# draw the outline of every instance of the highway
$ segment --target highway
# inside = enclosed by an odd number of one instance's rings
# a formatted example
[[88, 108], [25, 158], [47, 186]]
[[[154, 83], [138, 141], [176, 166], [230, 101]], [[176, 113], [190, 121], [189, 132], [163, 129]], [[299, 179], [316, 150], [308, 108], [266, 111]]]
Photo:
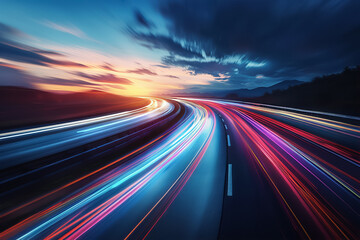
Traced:
[[148, 106], [135, 110], [72, 121], [0, 132], [0, 239], [337, 239], [360, 239], [360, 118], [259, 104], [211, 99], [178, 98], [170, 99], [151, 98]]

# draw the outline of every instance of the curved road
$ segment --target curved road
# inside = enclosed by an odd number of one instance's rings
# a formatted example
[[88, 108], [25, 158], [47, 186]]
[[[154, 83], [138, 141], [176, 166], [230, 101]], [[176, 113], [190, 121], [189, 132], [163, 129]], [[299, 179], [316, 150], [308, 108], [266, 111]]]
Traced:
[[360, 118], [257, 104], [209, 99], [152, 99], [147, 107], [131, 111], [75, 121], [0, 133], [0, 197], [2, 201], [0, 208], [0, 239], [245, 239], [356, 239], [360, 237], [360, 153]]

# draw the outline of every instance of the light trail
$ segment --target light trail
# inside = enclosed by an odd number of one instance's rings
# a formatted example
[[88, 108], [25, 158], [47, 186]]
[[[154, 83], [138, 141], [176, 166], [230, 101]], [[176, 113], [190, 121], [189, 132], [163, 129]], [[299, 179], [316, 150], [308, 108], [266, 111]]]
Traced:
[[[1, 165], [0, 169], [8, 167], [60, 152], [98, 140], [127, 130], [148, 122], [153, 121], [169, 114], [175, 107], [164, 100], [155, 99], [146, 107], [136, 110], [123, 113], [115, 114], [62, 124], [57, 124], [33, 129], [18, 131], [14, 131], [7, 133], [3, 133], [0, 142], [0, 153], [2, 156], [0, 160]], [[13, 138], [19, 138], [15, 142]], [[29, 138], [30, 135], [34, 135], [33, 137]], [[26, 138], [20, 138], [26, 135]]]
[[[183, 98], [171, 100], [151, 99], [148, 106], [131, 111], [64, 123], [0, 133], [0, 161], [4, 168], [11, 166], [15, 169], [22, 164], [30, 164], [37, 159], [79, 148], [79, 153], [68, 152], [66, 169], [87, 169], [87, 159], [81, 155], [90, 156], [104, 163], [77, 174], [56, 184], [50, 176], [62, 173], [63, 169], [52, 167], [66, 159], [57, 159], [44, 166], [14, 175], [3, 170], [0, 185], [8, 190], [1, 193], [1, 197], [12, 196], [28, 186], [36, 187], [34, 196], [13, 203], [5, 201], [5, 206], [0, 215], [0, 223], [7, 223], [0, 235], [0, 239], [62, 239], [95, 238], [112, 231], [119, 237], [129, 239], [152, 238], [154, 230], [158, 234], [167, 230], [162, 219], [181, 225], [176, 216], [165, 215], [170, 212], [179, 214], [184, 206], [195, 202], [197, 191], [185, 190], [190, 185], [206, 189], [208, 201], [211, 203], [211, 191], [218, 171], [223, 171], [221, 189], [216, 190], [231, 202], [219, 202], [200, 207], [194, 212], [188, 213], [189, 217], [213, 211], [224, 211], [222, 222], [226, 222], [227, 203], [232, 211], [244, 213], [230, 219], [233, 224], [247, 224], [248, 213], [243, 209], [251, 207], [243, 204], [258, 185], [270, 189], [267, 197], [275, 197], [281, 213], [275, 213], [274, 219], [282, 218], [291, 223], [292, 229], [280, 229], [279, 232], [294, 232], [301, 238], [321, 238], [356, 239], [359, 235], [358, 223], [360, 219], [360, 126], [326, 118], [328, 116], [344, 117], [336, 114], [320, 113], [322, 117], [310, 115], [315, 112], [257, 104], [221, 100]], [[36, 189], [40, 181], [21, 182], [22, 178], [42, 170], [44, 180], [49, 179], [50, 190]], [[265, 206], [269, 203], [267, 198], [257, 198], [247, 202], [253, 206]], [[221, 161], [224, 167], [207, 170], [205, 161]], [[121, 153], [115, 149], [117, 143], [125, 144], [124, 139], [137, 147], [121, 149]], [[254, 189], [240, 188], [248, 180]], [[55, 172], [44, 172], [50, 165]], [[255, 237], [261, 228], [248, 235]], [[183, 229], [184, 234], [195, 230]], [[105, 141], [98, 144], [93, 143], [99, 140]], [[227, 228], [222, 225], [220, 232]], [[260, 179], [265, 179], [266, 187]], [[269, 222], [269, 226], [279, 226]], [[179, 200], [183, 205], [175, 204]], [[194, 178], [195, 173], [201, 177]], [[214, 142], [222, 143], [214, 146]], [[240, 171], [247, 171], [245, 175]]]
[[79, 127], [84, 126], [90, 124], [101, 123], [107, 121], [130, 117], [139, 114], [143, 112], [147, 112], [156, 109], [157, 104], [157, 100], [153, 99], [150, 99], [150, 103], [147, 106], [133, 110], [123, 112], [109, 115], [82, 120], [66, 123], [56, 124], [48, 126], [32, 128], [23, 130], [13, 131], [2, 133], [0, 133], [0, 140], [2, 140], [19, 137], [29, 135], [40, 133], [45, 133], [51, 131], [60, 130], [73, 127]]
[[[4, 232], [0, 234], [0, 237], [16, 236], [16, 238], [21, 239], [38, 238], [47, 229], [52, 229], [56, 224], [60, 224], [59, 228], [54, 230], [50, 235], [53, 238], [65, 237], [69, 239], [74, 239], [88, 231], [91, 226], [105, 217], [132, 197], [167, 168], [171, 167], [174, 161], [180, 161], [179, 155], [191, 146], [197, 137], [205, 131], [213, 131], [214, 120], [213, 116], [209, 116], [209, 110], [195, 105], [191, 103], [185, 103], [191, 113], [177, 127], [169, 136], [161, 140], [149, 151], [133, 159], [130, 163], [126, 163], [104, 175], [100, 178], [88, 184], [80, 191], [66, 197], [58, 203], [26, 219]], [[194, 171], [201, 158], [201, 154], [196, 154], [185, 170], [190, 168]], [[29, 231], [25, 231], [22, 235], [23, 229], [32, 229]], [[89, 205], [95, 205], [91, 211]], [[207, 142], [211, 140], [211, 133], [208, 133], [210, 138]], [[187, 180], [192, 174], [187, 174]], [[69, 187], [72, 183], [65, 185], [65, 187]], [[61, 222], [66, 221], [66, 226]], [[25, 204], [23, 207], [29, 206], [29, 204]], [[71, 218], [71, 222], [65, 219]], [[89, 176], [95, 174], [90, 172]], [[103, 203], [98, 199], [103, 199]], [[33, 200], [31, 204], [36, 204]], [[202, 146], [199, 151], [203, 149]], [[56, 189], [53, 194], [57, 192]]]
[[263, 115], [264, 112], [269, 113], [273, 116], [281, 117], [282, 121], [295, 121], [310, 125], [319, 129], [339, 133], [343, 136], [347, 135], [358, 141], [360, 131], [358, 126], [301, 114], [274, 109], [234, 103], [229, 103], [222, 101], [205, 101], [219, 112], [233, 125], [234, 135], [247, 149], [251, 154], [247, 161], [254, 161], [271, 183], [284, 204], [284, 208], [291, 212], [290, 216], [302, 231], [304, 237], [344, 238], [349, 239], [354, 238], [358, 232], [355, 224], [359, 217], [360, 195], [359, 182], [359, 152], [285, 123]]

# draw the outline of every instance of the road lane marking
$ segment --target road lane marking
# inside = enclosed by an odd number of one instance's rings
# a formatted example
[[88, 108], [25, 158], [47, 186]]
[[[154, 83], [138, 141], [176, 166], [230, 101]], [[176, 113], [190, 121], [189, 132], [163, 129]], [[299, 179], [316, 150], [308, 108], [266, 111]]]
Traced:
[[224, 119], [222, 118], [221, 119], [224, 123]]
[[225, 123], [225, 129], [228, 129], [227, 125]]
[[232, 196], [233, 191], [232, 186], [232, 164], [228, 164], [228, 183], [227, 192], [227, 196]]
[[228, 145], [229, 148], [231, 146], [230, 139], [229, 135], [227, 135]]

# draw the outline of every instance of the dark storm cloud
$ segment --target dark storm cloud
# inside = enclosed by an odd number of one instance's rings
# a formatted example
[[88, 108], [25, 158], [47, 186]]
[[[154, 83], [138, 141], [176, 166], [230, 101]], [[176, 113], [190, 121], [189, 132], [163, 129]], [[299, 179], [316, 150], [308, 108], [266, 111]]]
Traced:
[[70, 61], [58, 60], [46, 56], [44, 55], [62, 56], [62, 54], [56, 52], [39, 49], [34, 48], [26, 45], [17, 43], [18, 42], [13, 41], [13, 38], [20, 37], [26, 35], [11, 27], [4, 24], [0, 23], [0, 57], [8, 60], [26, 63], [44, 66], [55, 65], [59, 66], [74, 67], [88, 67], [82, 64]]
[[131, 85], [132, 83], [132, 81], [131, 81], [126, 78], [118, 77], [112, 74], [107, 74], [93, 75], [80, 72], [78, 72], [73, 74], [91, 80], [99, 82], [108, 83], [120, 84], [125, 85]]
[[158, 49], [167, 51], [171, 54], [172, 54], [188, 58], [203, 58], [201, 54], [193, 49], [189, 46], [184, 46], [179, 42], [172, 38], [171, 37], [159, 34], [156, 35], [151, 33], [144, 33], [136, 31], [132, 29], [129, 29], [128, 31], [131, 37], [138, 41], [144, 46], [150, 49]]
[[145, 68], [137, 68], [139, 69], [132, 70], [128, 70], [127, 73], [133, 73], [143, 75], [151, 75], [153, 76], [158, 74], [156, 73], [151, 71]]
[[164, 1], [160, 6], [161, 13], [169, 22], [168, 29], [172, 36], [198, 48], [196, 52], [204, 51], [206, 55], [220, 59], [228, 56], [239, 55], [244, 55], [250, 60], [264, 60], [270, 62], [273, 71], [283, 69], [298, 69], [302, 72], [313, 73], [321, 73], [338, 70], [346, 66], [360, 63], [359, 43], [360, 39], [360, 1], [354, 0], [331, 1], [327, 0], [285, 1], [280, 0], [272, 1], [264, 0], [244, 1], [227, 0], [221, 1], [187, 0], [180, 1]]
[[149, 29], [153, 28], [154, 26], [155, 25], [146, 18], [145, 17], [139, 10], [135, 10], [134, 12], [135, 18], [138, 24], [140, 24], [140, 25]]
[[[360, 64], [360, 49], [357, 45], [360, 41], [360, 1], [354, 0], [305, 0], [301, 1], [233, 0], [212, 1], [204, 0], [175, 0], [173, 1], [161, 1], [158, 6], [161, 13], [166, 20], [168, 34], [152, 33], [141, 33], [134, 30], [129, 31], [131, 36], [150, 49], [159, 49], [167, 51], [168, 55], [162, 59], [162, 66], [177, 66], [185, 68], [195, 74], [210, 74], [220, 81], [236, 85], [242, 82], [251, 86], [251, 80], [255, 85], [261, 81], [256, 76], [265, 75], [261, 80], [274, 83], [286, 79], [296, 79], [308, 80], [317, 75], [340, 71], [344, 66]], [[237, 56], [242, 61], [233, 61]], [[227, 76], [220, 79], [220, 73]]]

